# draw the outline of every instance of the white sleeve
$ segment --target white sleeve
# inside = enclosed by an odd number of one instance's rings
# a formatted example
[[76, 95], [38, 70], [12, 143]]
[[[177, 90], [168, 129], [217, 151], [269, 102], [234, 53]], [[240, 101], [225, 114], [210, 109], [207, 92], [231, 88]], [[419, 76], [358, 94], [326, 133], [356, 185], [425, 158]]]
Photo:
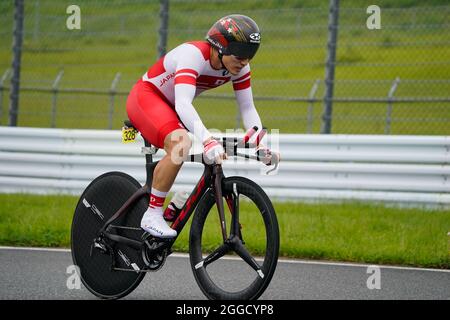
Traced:
[[[245, 129], [247, 130], [257, 125], [258, 131], [254, 134], [255, 138], [259, 134], [262, 129], [262, 123], [253, 101], [253, 97], [251, 87], [244, 89], [235, 91], [235, 94], [242, 118]], [[265, 145], [267, 144], [267, 135], [265, 135], [262, 140], [261, 143]], [[252, 137], [251, 141], [255, 140]]]
[[208, 138], [212, 136], [204, 125], [192, 103], [196, 92], [196, 79], [201, 71], [201, 64], [203, 57], [198, 49], [193, 46], [187, 44], [176, 58], [177, 62], [175, 80], [175, 109], [180, 119], [188, 130], [203, 143]]
[[235, 94], [240, 111], [243, 120], [244, 126], [247, 130], [253, 127], [253, 126], [257, 126], [259, 130], [262, 129], [262, 125], [261, 121], [254, 104], [253, 99], [252, 92], [251, 88], [235, 91]]
[[176, 84], [175, 87], [175, 109], [178, 115], [183, 123], [189, 131], [203, 143], [207, 138], [211, 137], [211, 135], [201, 120], [197, 112], [192, 104], [193, 98], [194, 100], [196, 90], [196, 86], [189, 84]]
[[[250, 69], [248, 64], [234, 80], [233, 78], [233, 85], [237, 101], [243, 121], [244, 126], [246, 130], [247, 130], [257, 125], [258, 130], [255, 136], [262, 130], [262, 123], [258, 113], [254, 104], [252, 90], [250, 83]], [[265, 145], [266, 137], [264, 137], [263, 142]]]

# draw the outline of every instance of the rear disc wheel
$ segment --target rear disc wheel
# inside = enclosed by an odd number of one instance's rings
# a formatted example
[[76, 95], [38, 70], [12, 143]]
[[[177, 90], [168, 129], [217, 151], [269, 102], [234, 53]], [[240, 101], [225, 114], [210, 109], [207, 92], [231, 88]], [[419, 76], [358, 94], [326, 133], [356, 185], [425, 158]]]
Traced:
[[[99, 231], [112, 216], [141, 186], [138, 181], [126, 174], [119, 172], [110, 172], [97, 177], [85, 190], [80, 198], [76, 207], [72, 223], [71, 236], [71, 247], [74, 264], [79, 268], [81, 280], [88, 290], [98, 297], [105, 299], [118, 299], [128, 294], [136, 288], [144, 277], [145, 273], [112, 270], [113, 265], [117, 268], [133, 270], [137, 267], [141, 270], [146, 268], [140, 251], [119, 243], [104, 239], [108, 252], [94, 247], [94, 240], [98, 238]], [[142, 197], [131, 206], [126, 213], [111, 224], [118, 226], [124, 226], [128, 229], [112, 228], [110, 232], [140, 241], [144, 231], [139, 228], [141, 218], [148, 205], [148, 199]]]

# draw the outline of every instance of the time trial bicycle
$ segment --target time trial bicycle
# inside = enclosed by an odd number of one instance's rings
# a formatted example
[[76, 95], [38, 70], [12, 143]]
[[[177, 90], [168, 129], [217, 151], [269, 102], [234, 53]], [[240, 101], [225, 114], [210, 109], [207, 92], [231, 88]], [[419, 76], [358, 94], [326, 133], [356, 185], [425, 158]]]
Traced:
[[[190, 155], [189, 161], [204, 164], [204, 172], [171, 227], [177, 231], [177, 238], [163, 239], [152, 236], [140, 228], [140, 221], [148, 206], [154, 168], [157, 164], [152, 157], [158, 150], [144, 139], [146, 163], [146, 182], [144, 186], [128, 174], [121, 172], [108, 172], [94, 179], [83, 192], [77, 204], [73, 218], [71, 232], [71, 247], [74, 264], [79, 267], [81, 280], [87, 289], [95, 295], [104, 299], [117, 299], [125, 296], [134, 290], [148, 272], [159, 270], [172, 252], [173, 245], [195, 210], [195, 214], [190, 224], [189, 245], [190, 264], [197, 283], [207, 298], [224, 300], [239, 299], [257, 299], [267, 288], [276, 269], [279, 251], [279, 230], [276, 213], [270, 199], [259, 185], [247, 178], [238, 176], [225, 177], [221, 164], [205, 162], [202, 154]], [[248, 142], [259, 128], [253, 127], [242, 139], [225, 137], [219, 139], [229, 157], [242, 157], [262, 162], [262, 157], [239, 152], [239, 148], [252, 148], [257, 144]], [[124, 127], [128, 137], [138, 132], [127, 119]], [[264, 164], [277, 166], [280, 158], [273, 156]], [[214, 212], [213, 207], [217, 208], [218, 214]]]

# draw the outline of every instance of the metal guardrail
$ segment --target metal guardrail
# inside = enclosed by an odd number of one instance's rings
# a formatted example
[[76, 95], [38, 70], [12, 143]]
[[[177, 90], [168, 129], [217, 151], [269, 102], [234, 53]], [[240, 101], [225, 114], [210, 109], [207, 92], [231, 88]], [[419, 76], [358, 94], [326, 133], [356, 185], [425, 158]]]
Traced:
[[[254, 161], [232, 160], [223, 163], [226, 176], [241, 175], [251, 178], [265, 189], [270, 197], [282, 200], [303, 201], [350, 200], [391, 202], [412, 205], [450, 207], [450, 136], [387, 136], [365, 135], [281, 135], [277, 138], [282, 161], [275, 175], [266, 176], [267, 167]], [[97, 176], [108, 171], [124, 171], [143, 183], [145, 179], [144, 158], [141, 153], [142, 137], [135, 144], [121, 144], [121, 131], [55, 129], [0, 127], [0, 192], [19, 192], [43, 194], [79, 194]], [[173, 190], [192, 190], [202, 172], [202, 166], [194, 163], [185, 163], [176, 180]], [[153, 159], [159, 160], [165, 152], [161, 149]], [[198, 146], [194, 145], [194, 152], [198, 152]]]

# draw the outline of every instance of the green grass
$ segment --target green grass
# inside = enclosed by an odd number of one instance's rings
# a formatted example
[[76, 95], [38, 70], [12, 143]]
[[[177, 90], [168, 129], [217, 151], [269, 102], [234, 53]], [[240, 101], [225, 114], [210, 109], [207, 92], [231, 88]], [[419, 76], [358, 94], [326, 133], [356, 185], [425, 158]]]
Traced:
[[[122, 76], [117, 89], [125, 93], [116, 99], [113, 127], [117, 129], [125, 116], [125, 98], [132, 85], [157, 58], [158, 2], [130, 1], [109, 1], [77, 1], [82, 10], [82, 31], [70, 31], [65, 28], [65, 9], [70, 2], [41, 0], [39, 9], [32, 1], [26, 3], [25, 34], [23, 55], [22, 86], [33, 86], [49, 88], [60, 70], [64, 70], [60, 88], [93, 88], [107, 91], [118, 71]], [[252, 62], [252, 84], [257, 108], [266, 127], [280, 129], [280, 133], [304, 133], [307, 127], [306, 119], [309, 103], [281, 100], [260, 100], [272, 97], [307, 97], [315, 79], [324, 79], [327, 39], [328, 1], [285, 1], [175, 1], [171, 3], [168, 50], [187, 40], [201, 39], [214, 20], [236, 9], [236, 2], [242, 12], [255, 18], [262, 29], [263, 43], [258, 54]], [[366, 97], [385, 98], [395, 77], [402, 79], [394, 97], [448, 97], [450, 66], [447, 58], [450, 54], [447, 17], [448, 7], [428, 7], [422, 10], [421, 6], [446, 5], [446, 1], [385, 0], [376, 2], [382, 9], [382, 30], [369, 30], [364, 26], [367, 16], [365, 9], [371, 1], [342, 1], [337, 57], [335, 97]], [[394, 105], [391, 134], [450, 134], [447, 103], [403, 103]], [[109, 96], [59, 94], [58, 99], [57, 127], [70, 128], [108, 128]], [[333, 132], [363, 134], [384, 132], [387, 103], [336, 103], [334, 110]], [[52, 94], [21, 92], [19, 126], [50, 126]], [[213, 99], [209, 97], [196, 100], [195, 105], [208, 128], [235, 128], [235, 103], [232, 99], [222, 100]], [[11, 66], [11, 34], [6, 31], [0, 34], [0, 74]], [[313, 133], [320, 132], [323, 102], [314, 104]], [[12, 4], [5, 2], [0, 5], [1, 15], [12, 29]], [[8, 94], [4, 94], [1, 124], [6, 124], [9, 104]], [[210, 92], [234, 96], [229, 85]], [[412, 80], [436, 80], [447, 80], [447, 82], [415, 83]], [[315, 97], [322, 98], [324, 94], [323, 81]]]
[[[450, 268], [449, 244], [447, 234], [450, 230], [450, 211], [437, 211], [414, 209], [405, 209], [356, 203], [329, 204], [274, 203], [279, 222], [281, 240], [280, 255], [286, 257], [318, 259], [442, 268]], [[78, 199], [71, 196], [45, 196], [14, 194], [0, 194], [0, 245], [59, 247], [70, 247], [70, 232], [72, 215]], [[263, 251], [261, 247], [261, 226], [257, 224], [252, 216], [250, 204], [242, 201], [241, 206], [242, 225], [247, 245], [252, 252], [257, 254]], [[220, 237], [216, 216], [214, 213], [208, 222], [205, 243], [210, 243], [212, 248]], [[189, 230], [187, 225], [180, 235], [174, 247], [176, 251], [188, 251]]]
[[47, 196], [25, 195], [16, 195], [2, 194], [0, 197], [0, 243], [4, 245], [27, 246], [62, 247], [69, 247], [70, 241], [71, 217], [77, 202], [77, 198], [72, 196]]

